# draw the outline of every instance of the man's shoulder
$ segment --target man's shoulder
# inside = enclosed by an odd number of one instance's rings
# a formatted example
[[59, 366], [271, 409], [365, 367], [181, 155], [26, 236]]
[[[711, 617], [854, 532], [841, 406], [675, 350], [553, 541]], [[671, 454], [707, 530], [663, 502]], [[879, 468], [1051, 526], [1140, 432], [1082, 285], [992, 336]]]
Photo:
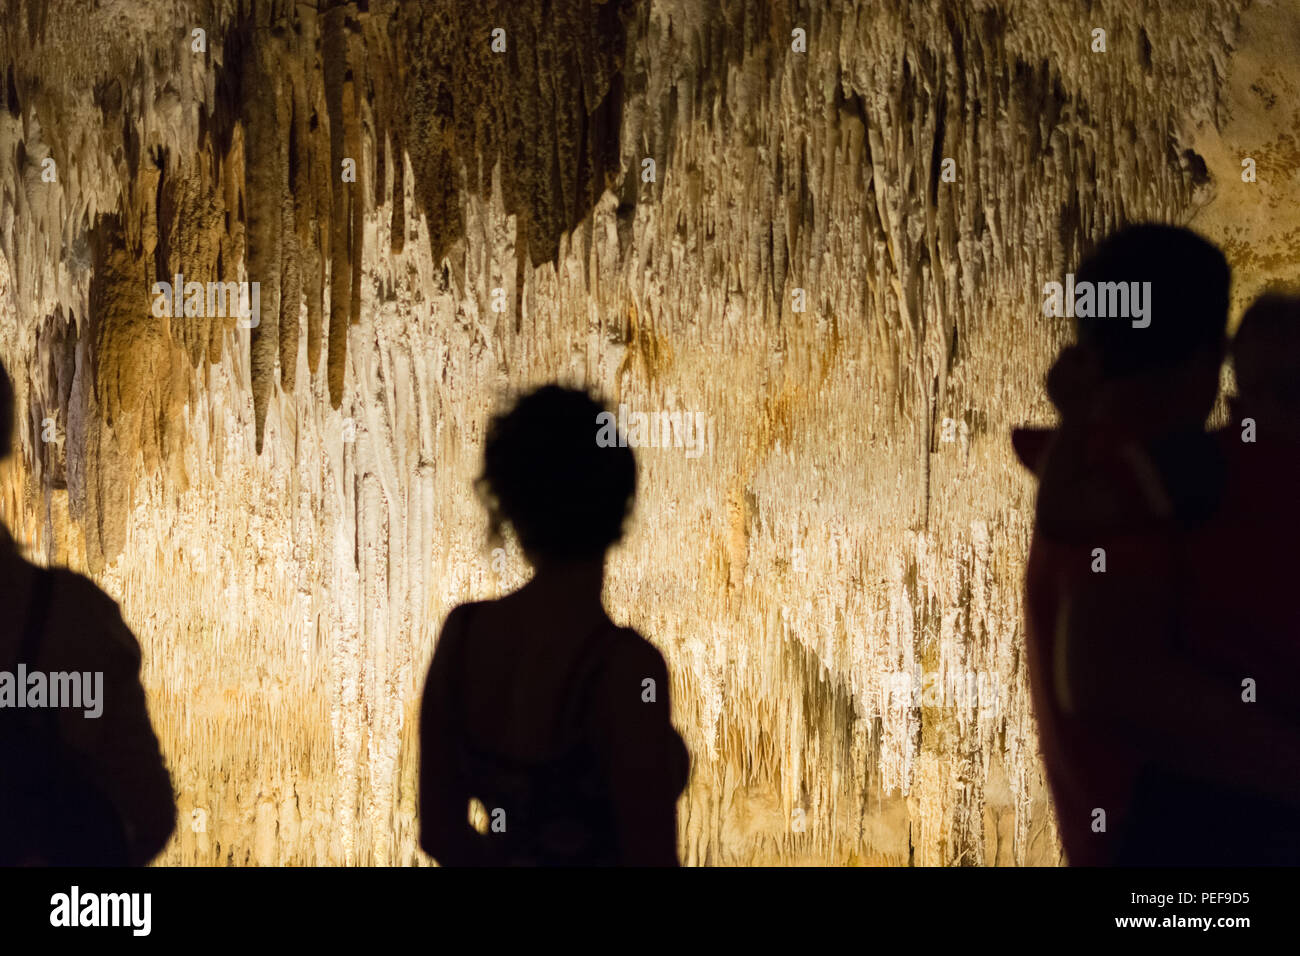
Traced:
[[140, 645], [123, 618], [119, 604], [88, 577], [64, 567], [50, 567], [41, 572], [49, 576], [49, 604], [46, 615], [45, 642], [63, 655], [88, 656], [110, 658], [126, 657], [138, 664], [141, 654]]
[[1039, 458], [1039, 490], [1036, 510], [1039, 530], [1061, 540], [1085, 539], [1095, 541], [1098, 535], [1125, 536], [1155, 534], [1171, 515], [1172, 507], [1160, 468], [1143, 445], [1120, 433], [1099, 429], [1063, 429], [1054, 436]]

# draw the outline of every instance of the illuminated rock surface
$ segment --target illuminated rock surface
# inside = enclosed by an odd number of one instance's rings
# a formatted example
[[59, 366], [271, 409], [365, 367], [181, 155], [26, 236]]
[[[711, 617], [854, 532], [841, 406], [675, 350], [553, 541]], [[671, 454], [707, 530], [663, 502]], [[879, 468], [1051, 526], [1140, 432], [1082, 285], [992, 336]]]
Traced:
[[[518, 389], [553, 379], [586, 384], [634, 410], [703, 412], [714, 440], [705, 455], [643, 448], [639, 509], [628, 540], [611, 558], [607, 604], [661, 647], [674, 673], [675, 719], [696, 759], [679, 821], [686, 863], [1044, 864], [1060, 859], [1026, 693], [1020, 596], [1033, 493], [1005, 438], [1013, 423], [1051, 420], [1040, 379], [1067, 329], [1041, 316], [1041, 286], [1073, 266], [1085, 241], [1146, 217], [1190, 223], [1224, 244], [1238, 270], [1238, 301], [1275, 278], [1294, 278], [1300, 153], [1300, 15], [1294, 2], [1106, 2], [825, 2], [796, 15], [786, 3], [685, 0], [525, 3], [373, 2], [312, 12], [310, 4], [10, 2], [0, 49], [0, 353], [18, 386], [21, 452], [3, 475], [0, 513], [37, 558], [85, 569], [120, 601], [145, 650], [145, 676], [183, 816], [163, 863], [427, 863], [415, 844], [415, 718], [421, 681], [443, 616], [454, 603], [511, 589], [525, 574], [517, 553], [497, 573], [473, 491], [486, 416]], [[232, 318], [154, 317], [151, 285], [182, 273], [191, 282], [258, 280], [262, 322], [250, 332]], [[898, 673], [986, 680], [978, 703], [898, 693]], [[1257, 160], [1258, 183], [1241, 182], [1242, 158]], [[490, 50], [494, 28], [505, 28], [506, 53]], [[1096, 27], [1105, 28], [1107, 53], [1091, 52]]]

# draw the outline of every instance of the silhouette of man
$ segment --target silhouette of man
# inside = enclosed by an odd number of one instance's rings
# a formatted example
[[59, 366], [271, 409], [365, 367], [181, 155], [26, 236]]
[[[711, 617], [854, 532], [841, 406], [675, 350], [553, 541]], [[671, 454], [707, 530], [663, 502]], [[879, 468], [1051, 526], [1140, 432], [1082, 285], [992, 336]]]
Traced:
[[[486, 498], [494, 538], [506, 522], [512, 527], [535, 574], [522, 588], [502, 598], [457, 606], [444, 623], [425, 685], [421, 721], [420, 808], [421, 846], [443, 865], [677, 865], [676, 802], [687, 781], [690, 757], [670, 721], [669, 674], [661, 654], [634, 630], [613, 626], [601, 601], [605, 552], [619, 539], [635, 493], [636, 467], [629, 447], [603, 447], [596, 441], [602, 406], [584, 392], [548, 385], [529, 394], [489, 425], [480, 488]], [[485, 817], [477, 828], [468, 821], [470, 800], [477, 800]]]
[[[165, 846], [174, 828], [175, 809], [170, 779], [150, 722], [139, 674], [142, 652], [114, 602], [87, 578], [65, 569], [43, 569], [23, 559], [6, 527], [0, 524], [0, 603], [7, 611], [0, 619], [0, 812], [0, 865], [143, 865]], [[99, 699], [93, 705], [49, 707], [56, 674], [81, 676], [81, 687]], [[14, 388], [0, 365], [0, 459], [9, 457], [13, 447]], [[44, 707], [34, 691], [44, 684]]]
[[[1191, 542], [1221, 514], [1231, 479], [1222, 445], [1203, 430], [1214, 403], [1224, 351], [1230, 270], [1219, 251], [1191, 232], [1170, 226], [1146, 225], [1126, 229], [1106, 239], [1080, 268], [1075, 288], [1124, 282], [1133, 293], [1145, 287], [1147, 315], [1142, 322], [1115, 315], [1077, 318], [1078, 344], [1064, 350], [1048, 377], [1048, 389], [1063, 419], [1055, 432], [1021, 428], [1012, 436], [1018, 455], [1040, 478], [1036, 518], [1026, 578], [1027, 664], [1045, 765], [1067, 858], [1073, 865], [1164, 862], [1199, 851], [1193, 818], [1215, 814], [1205, 799], [1249, 793], [1250, 799], [1286, 801], [1300, 783], [1300, 738], [1286, 721], [1242, 704], [1239, 683], [1189, 650], [1195, 593], [1212, 585], [1225, 559], [1198, 562]], [[1223, 824], [1215, 843], [1244, 850], [1245, 832]]]

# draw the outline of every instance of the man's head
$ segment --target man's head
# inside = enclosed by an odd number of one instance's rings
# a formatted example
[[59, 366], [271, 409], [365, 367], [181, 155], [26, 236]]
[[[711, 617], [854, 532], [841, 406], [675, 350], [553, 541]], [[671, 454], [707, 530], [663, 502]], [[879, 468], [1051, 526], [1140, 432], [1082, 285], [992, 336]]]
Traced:
[[1202, 422], [1212, 407], [1218, 391], [1219, 369], [1225, 353], [1230, 271], [1225, 257], [1215, 246], [1187, 229], [1168, 225], [1148, 224], [1126, 227], [1103, 240], [1083, 262], [1076, 275], [1076, 289], [1090, 282], [1095, 291], [1100, 283], [1139, 283], [1147, 311], [1140, 325], [1123, 316], [1076, 318], [1079, 345], [1092, 356], [1101, 381], [1171, 383], [1168, 401], [1183, 404], [1176, 412]]

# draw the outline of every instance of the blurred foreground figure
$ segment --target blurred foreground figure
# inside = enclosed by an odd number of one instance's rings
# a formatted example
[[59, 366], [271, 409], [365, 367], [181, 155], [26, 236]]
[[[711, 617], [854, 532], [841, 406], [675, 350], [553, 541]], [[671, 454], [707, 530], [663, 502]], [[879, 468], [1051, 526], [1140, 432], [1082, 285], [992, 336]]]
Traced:
[[1193, 619], [1191, 647], [1198, 654], [1256, 683], [1258, 706], [1300, 723], [1300, 694], [1295, 693], [1295, 682], [1300, 679], [1300, 606], [1293, 593], [1300, 576], [1300, 299], [1269, 295], [1258, 300], [1247, 310], [1231, 346], [1238, 393], [1231, 401], [1232, 419], [1216, 436], [1229, 465], [1224, 507], [1194, 542], [1196, 563], [1218, 563], [1224, 574], [1212, 587], [1197, 595], [1197, 612]]
[[[0, 526], [0, 687], [0, 866], [137, 865], [147, 863], [164, 847], [174, 828], [175, 809], [170, 780], [149, 719], [139, 673], [142, 652], [114, 602], [88, 579], [65, 569], [44, 569], [23, 560], [6, 528]], [[13, 442], [14, 391], [6, 373], [0, 367], [0, 458], [9, 457]]]
[[[1281, 496], [1255, 501], [1239, 449], [1203, 428], [1216, 399], [1225, 344], [1230, 271], [1218, 250], [1187, 230], [1155, 225], [1128, 228], [1106, 239], [1081, 267], [1073, 286], [1114, 307], [1121, 287], [1131, 305], [1140, 295], [1144, 316], [1077, 310], [1078, 344], [1064, 350], [1048, 376], [1048, 390], [1062, 417], [1057, 430], [1018, 429], [1012, 436], [1017, 452], [1040, 480], [1033, 541], [1027, 571], [1027, 659], [1043, 754], [1067, 859], [1074, 865], [1300, 862], [1296, 820], [1300, 797], [1300, 727], [1279, 707], [1261, 707], [1243, 682], [1253, 678], [1277, 701], [1292, 702], [1296, 671], [1267, 674], [1272, 648], [1294, 645], [1300, 634], [1240, 630], [1247, 617], [1275, 623], [1290, 592], [1261, 590], [1258, 583], [1295, 575], [1296, 559], [1269, 548], [1259, 526], [1238, 525], [1243, 512], [1263, 507], [1262, 521], [1283, 520]], [[1251, 610], [1232, 589], [1233, 580], [1253, 580]]]
[[[1215, 436], [1227, 466], [1223, 501], [1211, 519], [1188, 535], [1188, 566], [1193, 572], [1185, 624], [1185, 650], [1192, 661], [1231, 689], [1239, 711], [1230, 729], [1246, 742], [1266, 732], [1241, 721], [1247, 709], [1288, 725], [1292, 734], [1300, 734], [1300, 606], [1293, 593], [1300, 578], [1300, 300], [1266, 295], [1248, 309], [1231, 345], [1238, 393], [1231, 403], [1233, 418]], [[1280, 765], [1277, 800], [1257, 794], [1250, 777], [1198, 791], [1194, 783], [1177, 777], [1152, 779], [1147, 801], [1152, 822], [1139, 862], [1183, 864], [1300, 864], [1300, 793], [1285, 777], [1286, 755], [1259, 754], [1260, 773], [1272, 774], [1275, 759]]]
[[[601, 601], [605, 553], [620, 537], [635, 494], [636, 465], [630, 448], [597, 444], [601, 406], [585, 393], [548, 385], [523, 397], [512, 411], [491, 421], [480, 487], [487, 499], [494, 535], [505, 522], [513, 528], [535, 573], [525, 586], [501, 599], [457, 606], [443, 626], [425, 686], [421, 719], [420, 806], [421, 846], [443, 865], [677, 865], [676, 802], [686, 783], [690, 757], [670, 721], [669, 674], [660, 653], [633, 630], [614, 626]], [[477, 828], [468, 821], [471, 799], [481, 804]]]

